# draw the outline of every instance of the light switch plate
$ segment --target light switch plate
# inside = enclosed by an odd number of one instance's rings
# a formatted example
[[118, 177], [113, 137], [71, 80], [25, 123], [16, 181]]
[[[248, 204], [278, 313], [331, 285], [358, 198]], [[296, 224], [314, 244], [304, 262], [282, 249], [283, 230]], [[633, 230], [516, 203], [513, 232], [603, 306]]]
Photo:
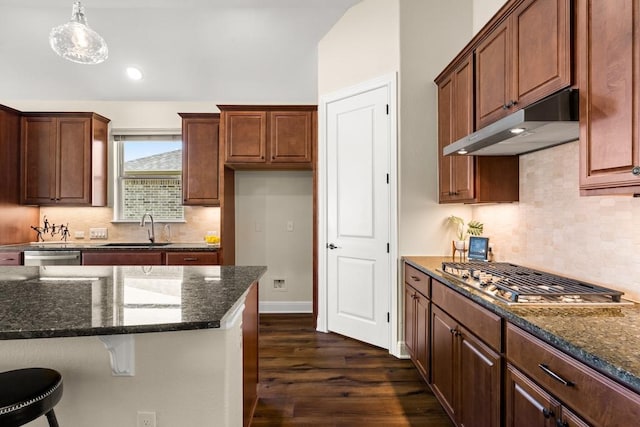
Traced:
[[90, 228], [90, 233], [89, 238], [92, 239], [108, 239], [107, 228]]

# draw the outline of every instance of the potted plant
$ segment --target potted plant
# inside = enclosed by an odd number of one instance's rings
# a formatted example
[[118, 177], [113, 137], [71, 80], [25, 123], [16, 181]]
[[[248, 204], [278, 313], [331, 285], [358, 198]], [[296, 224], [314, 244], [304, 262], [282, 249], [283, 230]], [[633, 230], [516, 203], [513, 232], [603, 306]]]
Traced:
[[454, 240], [454, 245], [457, 250], [464, 251], [465, 247], [465, 242], [468, 235], [478, 236], [482, 235], [483, 231], [483, 224], [478, 221], [470, 220], [467, 226], [465, 231], [465, 224], [464, 220], [460, 217], [452, 215], [448, 218], [448, 224], [453, 224], [456, 228], [456, 240]]

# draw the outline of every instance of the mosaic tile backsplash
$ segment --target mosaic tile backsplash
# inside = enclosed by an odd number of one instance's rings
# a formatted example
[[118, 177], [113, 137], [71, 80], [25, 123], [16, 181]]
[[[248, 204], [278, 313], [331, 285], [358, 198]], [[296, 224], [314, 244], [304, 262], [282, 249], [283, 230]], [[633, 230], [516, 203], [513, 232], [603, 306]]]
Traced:
[[640, 199], [629, 196], [599, 196], [579, 197], [579, 147], [577, 141], [520, 157], [520, 203], [479, 206], [473, 208], [473, 218], [485, 223], [484, 234], [490, 238], [496, 260], [523, 264], [624, 291], [627, 297], [640, 302]]

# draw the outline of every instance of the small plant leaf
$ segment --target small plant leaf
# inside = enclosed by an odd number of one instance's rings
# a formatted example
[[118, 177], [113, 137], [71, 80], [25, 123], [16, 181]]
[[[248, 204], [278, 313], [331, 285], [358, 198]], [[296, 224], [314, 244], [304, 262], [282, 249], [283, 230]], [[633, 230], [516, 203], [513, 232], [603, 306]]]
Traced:
[[483, 232], [483, 224], [477, 221], [471, 220], [468, 224], [468, 234], [475, 236], [480, 236]]

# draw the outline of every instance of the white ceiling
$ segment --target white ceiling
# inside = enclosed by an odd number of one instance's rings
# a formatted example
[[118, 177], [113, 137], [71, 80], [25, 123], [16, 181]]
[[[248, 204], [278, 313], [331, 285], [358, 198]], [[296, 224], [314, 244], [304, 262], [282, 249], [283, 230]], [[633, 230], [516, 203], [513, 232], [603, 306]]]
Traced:
[[[58, 57], [49, 46], [48, 35], [52, 27], [65, 23], [70, 17], [73, 0], [0, 0], [0, 100], [98, 100], [121, 101], [213, 101], [220, 103], [312, 103], [317, 101], [317, 44], [346, 10], [361, 0], [86, 0], [82, 2], [89, 25], [105, 39], [109, 48], [109, 57], [103, 64], [91, 65], [76, 64]], [[139, 66], [145, 75], [142, 81], [134, 82], [127, 79], [124, 68], [131, 65]]]

